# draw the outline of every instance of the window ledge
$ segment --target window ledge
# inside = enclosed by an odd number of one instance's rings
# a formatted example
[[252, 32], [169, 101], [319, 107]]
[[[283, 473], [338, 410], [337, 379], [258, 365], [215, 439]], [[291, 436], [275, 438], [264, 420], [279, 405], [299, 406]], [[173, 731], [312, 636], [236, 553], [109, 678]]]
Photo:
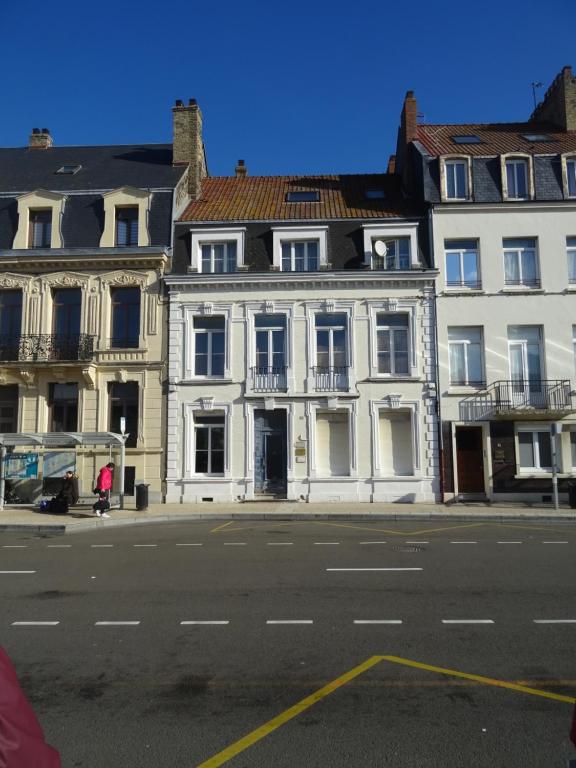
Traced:
[[480, 289], [474, 288], [467, 288], [464, 286], [462, 287], [452, 288], [446, 287], [442, 293], [442, 295], [456, 295], [460, 296], [465, 295], [481, 295], [485, 294], [485, 290], [481, 288]]
[[415, 383], [422, 382], [422, 378], [419, 376], [406, 376], [378, 375], [374, 375], [361, 380], [357, 380], [357, 383], [370, 382], [388, 383], [405, 382], [411, 382]]
[[[529, 479], [551, 479], [553, 476], [553, 472], [546, 470], [537, 471], [539, 470], [535, 470], [531, 472], [519, 472], [514, 475], [514, 479], [522, 480]], [[573, 478], [575, 476], [571, 473], [560, 472], [556, 474], [556, 478], [563, 479]]]
[[461, 395], [468, 395], [472, 393], [477, 393], [482, 391], [486, 389], [486, 385], [455, 385], [449, 387], [445, 394], [450, 395], [456, 396]]
[[378, 475], [371, 478], [372, 482], [410, 482], [419, 481], [423, 478], [418, 475], [386, 475]]
[[536, 288], [532, 288], [528, 286], [508, 286], [501, 289], [499, 293], [506, 294], [544, 294], [545, 290], [540, 287]]
[[568, 293], [576, 293], [576, 284], [570, 284], [565, 288], [565, 292]]
[[235, 381], [231, 378], [221, 378], [199, 377], [194, 377], [190, 378], [184, 378], [179, 380], [176, 384], [231, 384]]

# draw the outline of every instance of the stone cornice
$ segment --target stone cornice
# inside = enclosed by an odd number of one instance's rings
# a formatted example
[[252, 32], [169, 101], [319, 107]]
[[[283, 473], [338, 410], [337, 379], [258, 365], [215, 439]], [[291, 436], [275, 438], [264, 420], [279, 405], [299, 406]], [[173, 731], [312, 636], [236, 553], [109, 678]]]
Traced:
[[74, 249], [29, 249], [0, 251], [0, 270], [12, 269], [16, 271], [35, 273], [61, 269], [71, 269], [92, 271], [104, 269], [108, 270], [128, 268], [133, 269], [141, 268], [163, 270], [168, 262], [168, 249], [159, 247], [145, 247], [147, 248], [121, 249], [112, 248]]

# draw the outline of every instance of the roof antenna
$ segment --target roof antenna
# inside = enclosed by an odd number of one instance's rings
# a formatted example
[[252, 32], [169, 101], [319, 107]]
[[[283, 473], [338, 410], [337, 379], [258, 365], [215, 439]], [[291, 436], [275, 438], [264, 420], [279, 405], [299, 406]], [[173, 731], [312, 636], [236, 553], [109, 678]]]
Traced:
[[536, 90], [537, 88], [541, 88], [543, 84], [539, 81], [535, 81], [531, 83], [533, 93], [534, 109], [536, 109], [537, 105]]

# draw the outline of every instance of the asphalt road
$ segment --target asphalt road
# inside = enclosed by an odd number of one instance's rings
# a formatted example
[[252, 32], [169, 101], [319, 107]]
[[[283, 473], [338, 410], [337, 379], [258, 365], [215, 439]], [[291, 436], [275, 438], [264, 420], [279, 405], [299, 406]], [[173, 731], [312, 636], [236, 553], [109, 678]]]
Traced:
[[[232, 768], [354, 767], [563, 767], [576, 753], [568, 738], [576, 693], [576, 526], [536, 524], [272, 522], [202, 522], [109, 529], [57, 537], [5, 533], [0, 539], [0, 642], [9, 653], [50, 742], [60, 750], [64, 768], [156, 768], [228, 765]], [[517, 688], [497, 686], [498, 681], [512, 682]], [[482, 675], [483, 681], [459, 675]]]

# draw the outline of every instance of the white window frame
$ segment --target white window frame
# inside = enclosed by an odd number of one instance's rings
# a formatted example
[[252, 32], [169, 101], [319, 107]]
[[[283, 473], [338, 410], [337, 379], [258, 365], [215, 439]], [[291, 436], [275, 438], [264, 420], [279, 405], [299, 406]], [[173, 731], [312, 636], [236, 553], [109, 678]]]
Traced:
[[[449, 382], [450, 387], [480, 387], [484, 384], [485, 380], [484, 347], [484, 331], [483, 326], [448, 326], [447, 330], [448, 348]], [[480, 337], [479, 346], [481, 379], [478, 381], [471, 381], [469, 374], [469, 352], [471, 347], [477, 343], [467, 339], [450, 340], [450, 329], [454, 331], [459, 330], [480, 330]], [[461, 382], [452, 381], [453, 375], [451, 363], [451, 345], [462, 346], [464, 351], [463, 355], [464, 359], [465, 381]]]
[[[501, 156], [501, 174], [503, 199], [513, 201], [533, 200], [534, 196], [534, 189], [533, 172], [532, 157], [529, 155], [515, 153]], [[522, 197], [512, 196], [509, 191], [508, 186], [507, 167], [510, 162], [513, 166], [523, 165], [526, 169], [526, 197]], [[515, 169], [514, 174], [515, 183], [517, 187], [517, 173]]]
[[[441, 199], [446, 202], [459, 201], [463, 201], [471, 199], [472, 180], [471, 175], [471, 165], [470, 158], [466, 156], [450, 156], [440, 157], [441, 193]], [[448, 181], [449, 168], [457, 164], [464, 165], [464, 170], [465, 186], [464, 195], [449, 196]]]
[[[212, 431], [215, 429], [223, 429], [223, 458], [222, 462], [224, 470], [224, 465], [226, 433], [226, 423], [225, 414], [221, 415], [221, 424], [203, 424], [194, 419], [194, 466], [196, 465], [197, 453], [197, 433], [198, 429], [204, 429], [208, 430], [208, 449], [207, 451], [209, 468], [207, 472], [199, 472], [193, 471], [196, 476], [216, 477], [220, 477], [224, 475], [224, 471], [220, 472], [211, 472], [212, 454]], [[209, 414], [212, 416], [220, 417], [218, 412], [215, 414]]]
[[[568, 277], [568, 281], [569, 285], [576, 286], [576, 245], [569, 245], [567, 240], [574, 240], [576, 244], [576, 237], [566, 237], [566, 253], [567, 259]], [[571, 278], [570, 271], [570, 263], [572, 257], [574, 264], [574, 276], [575, 277]]]
[[[378, 371], [378, 376], [390, 378], [406, 377], [410, 375], [411, 346], [410, 329], [410, 317], [408, 313], [391, 313], [377, 312], [376, 317], [376, 360]], [[407, 372], [396, 372], [395, 367], [395, 331], [404, 331], [406, 334], [406, 341], [407, 347], [406, 351], [407, 365]], [[379, 362], [378, 337], [381, 332], [388, 332], [389, 336], [390, 356], [390, 365], [391, 371], [388, 373], [379, 371]], [[378, 322], [378, 317], [383, 314], [390, 315], [404, 315], [406, 318], [406, 326], [397, 326], [382, 324]]]
[[[542, 467], [540, 461], [540, 450], [538, 433], [545, 432], [549, 434], [552, 460], [554, 453], [552, 443], [553, 437], [551, 433], [549, 422], [541, 425], [539, 427], [531, 426], [518, 425], [515, 430], [515, 447], [517, 459], [517, 474], [521, 475], [542, 474], [552, 474], [553, 467]], [[520, 464], [520, 450], [519, 433], [528, 433], [532, 434], [532, 443], [535, 467], [525, 467]]]
[[[204, 242], [200, 244], [200, 265], [202, 269], [200, 271], [204, 272], [204, 263], [203, 252], [204, 248], [210, 248], [210, 270], [207, 270], [206, 273], [213, 274], [222, 274], [235, 272], [237, 269], [237, 246], [235, 240], [225, 240], [223, 241]], [[215, 265], [215, 246], [223, 246], [223, 266], [227, 267], [221, 271], [223, 272], [217, 272], [214, 267]], [[233, 243], [235, 247], [234, 270], [229, 270], [230, 262], [230, 247]]]
[[[231, 403], [213, 402], [208, 410], [201, 402], [183, 404], [184, 428], [183, 449], [184, 479], [199, 479], [204, 478], [208, 481], [212, 479], [219, 480], [223, 478], [230, 478], [230, 423], [232, 408]], [[220, 412], [224, 414], [224, 473], [211, 475], [204, 473], [195, 473], [195, 467], [196, 447], [195, 449], [196, 436], [194, 414], [198, 413], [207, 416], [217, 416]]]
[[[418, 374], [417, 313], [417, 301], [413, 299], [398, 300], [370, 301], [367, 304], [370, 321], [369, 325], [370, 343], [370, 378], [377, 379], [403, 379], [416, 378]], [[408, 347], [409, 373], [396, 375], [379, 373], [378, 366], [377, 333], [378, 328], [377, 321], [377, 314], [408, 314]]]
[[[570, 199], [576, 198], [576, 155], [572, 153], [561, 154], [561, 164], [563, 188], [564, 197]], [[574, 190], [572, 195], [570, 191], [570, 177], [572, 176], [574, 183]]]
[[314, 240], [318, 241], [318, 269], [324, 269], [328, 266], [327, 255], [327, 240], [328, 226], [300, 227], [280, 226], [282, 227], [272, 227], [273, 241], [273, 266], [275, 270], [282, 271], [282, 243], [296, 241], [310, 241]]
[[[231, 336], [232, 306], [228, 304], [202, 304], [198, 303], [183, 305], [184, 317], [184, 348], [185, 352], [184, 359], [184, 381], [203, 381], [216, 382], [229, 381], [231, 377], [230, 365], [231, 361]], [[194, 317], [224, 316], [225, 347], [224, 376], [207, 376], [195, 374], [195, 340]]]
[[[504, 274], [504, 287], [507, 289], [521, 288], [519, 289], [540, 289], [541, 285], [541, 279], [539, 265], [539, 242], [537, 237], [520, 237], [516, 238], [512, 237], [505, 237], [502, 242], [502, 263]], [[535, 284], [524, 283], [521, 254], [534, 250], [535, 274]], [[519, 279], [518, 283], [506, 283], [506, 257], [507, 253], [515, 253], [518, 260], [518, 267]], [[505, 240], [523, 240], [534, 240], [534, 248], [507, 247], [504, 243]]]
[[250, 375], [251, 369], [256, 366], [256, 333], [255, 316], [263, 314], [281, 314], [286, 316], [285, 339], [285, 357], [287, 390], [288, 394], [293, 391], [295, 386], [294, 377], [294, 368], [293, 364], [294, 356], [293, 322], [294, 314], [294, 303], [275, 301], [274, 302], [246, 304], [247, 337], [248, 341], [247, 347], [246, 374], [246, 382], [247, 390], [250, 391], [252, 379]]
[[202, 245], [207, 244], [211, 245], [232, 242], [236, 242], [236, 266], [237, 270], [244, 266], [244, 253], [245, 237], [246, 227], [240, 228], [222, 228], [190, 229], [191, 237], [191, 258], [190, 271], [195, 272], [202, 272]]
[[417, 238], [418, 226], [417, 222], [394, 222], [389, 224], [383, 223], [362, 225], [363, 235], [364, 263], [367, 267], [373, 268], [373, 245], [376, 240], [389, 240], [408, 237], [410, 240], [410, 252], [409, 256], [410, 264], [410, 268], [416, 268], [421, 267], [418, 258], [418, 242]]
[[[100, 247], [119, 248], [132, 248], [150, 246], [150, 237], [148, 227], [148, 222], [152, 196], [152, 192], [133, 187], [127, 186], [103, 194], [104, 212], [104, 227], [100, 241]], [[127, 207], [138, 207], [138, 240], [137, 245], [127, 246], [118, 246], [116, 242], [116, 209]]]
[[18, 197], [18, 228], [12, 245], [13, 249], [30, 249], [29, 243], [30, 215], [31, 211], [50, 209], [52, 213], [51, 230], [51, 241], [49, 246], [51, 249], [62, 248], [63, 244], [61, 225], [66, 199], [65, 195], [40, 189]]
[[348, 390], [342, 390], [341, 394], [345, 394], [354, 389], [356, 383], [354, 326], [356, 301], [338, 301], [332, 302], [320, 301], [305, 302], [307, 324], [306, 367], [308, 373], [306, 383], [306, 392], [316, 392], [314, 369], [317, 357], [316, 340], [316, 325], [315, 320], [316, 314], [347, 314], [347, 330], [346, 334], [348, 375]]
[[[297, 240], [283, 240], [280, 245], [281, 251], [282, 271], [296, 272], [295, 265], [295, 255], [296, 245], [300, 244], [304, 246], [304, 261], [305, 269], [298, 271], [301, 272], [317, 271], [320, 267], [319, 248], [319, 242], [317, 239], [301, 240]], [[309, 254], [308, 256], [309, 246], [313, 244], [316, 246], [316, 269], [312, 271], [309, 267]], [[290, 270], [284, 270], [284, 261], [283, 252], [286, 245], [290, 248]]]
[[349, 456], [350, 470], [349, 475], [324, 477], [319, 475], [316, 460], [316, 434], [317, 412], [331, 410], [321, 403], [309, 401], [306, 404], [306, 412], [308, 431], [309, 459], [309, 467], [310, 477], [315, 479], [321, 477], [328, 480], [352, 480], [358, 477], [357, 418], [357, 401], [347, 402], [339, 400], [335, 412], [348, 411], [349, 439]]
[[[482, 280], [480, 268], [480, 246], [478, 238], [470, 238], [471, 241], [475, 240], [477, 245], [474, 250], [476, 257], [476, 269], [478, 277], [476, 284], [472, 285], [465, 282], [463, 277], [464, 273], [463, 257], [466, 252], [471, 253], [472, 249], [453, 248], [444, 246], [444, 257], [445, 285], [448, 290], [482, 290]], [[459, 269], [461, 277], [460, 282], [456, 285], [448, 283], [448, 255], [458, 254], [459, 260]], [[459, 240], [464, 240], [468, 238], [459, 238]], [[450, 241], [455, 242], [456, 238]]]
[[576, 451], [573, 451], [573, 442], [576, 443], [576, 429], [572, 429], [569, 433], [569, 439], [570, 461], [569, 465], [573, 473], [576, 472], [576, 463], [574, 460], [574, 454]]
[[[372, 454], [372, 471], [374, 477], [395, 480], [405, 477], [413, 480], [420, 475], [421, 469], [420, 446], [420, 400], [406, 400], [402, 398], [397, 406], [393, 404], [398, 401], [389, 399], [371, 400], [370, 403]], [[382, 468], [380, 453], [380, 433], [379, 424], [381, 411], [410, 411], [412, 442], [413, 475], [396, 476], [385, 475]]]

